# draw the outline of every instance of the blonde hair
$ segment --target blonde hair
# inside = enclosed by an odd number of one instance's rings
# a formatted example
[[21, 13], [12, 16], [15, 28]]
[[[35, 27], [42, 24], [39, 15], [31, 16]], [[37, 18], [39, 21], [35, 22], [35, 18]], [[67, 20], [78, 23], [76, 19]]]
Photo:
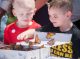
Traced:
[[49, 8], [60, 8], [65, 11], [72, 11], [72, 0], [53, 0], [48, 4], [49, 6]]
[[27, 8], [27, 7], [31, 8], [35, 8], [35, 1], [33, 0], [14, 0], [13, 3], [13, 8], [19, 8], [17, 7], [23, 8]]

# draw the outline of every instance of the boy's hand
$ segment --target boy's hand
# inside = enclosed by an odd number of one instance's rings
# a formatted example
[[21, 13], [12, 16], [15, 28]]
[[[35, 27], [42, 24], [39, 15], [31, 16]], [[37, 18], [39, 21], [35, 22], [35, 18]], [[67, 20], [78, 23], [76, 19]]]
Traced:
[[30, 29], [28, 30], [23, 32], [17, 36], [17, 39], [20, 40], [25, 40], [29, 38], [32, 38], [33, 34], [34, 36], [35, 30], [36, 29]]

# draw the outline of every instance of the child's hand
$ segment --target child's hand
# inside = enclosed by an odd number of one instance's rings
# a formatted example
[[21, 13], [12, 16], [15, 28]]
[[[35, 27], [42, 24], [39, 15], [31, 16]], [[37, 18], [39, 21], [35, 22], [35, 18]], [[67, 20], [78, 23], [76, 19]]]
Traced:
[[25, 31], [17, 36], [17, 39], [20, 40], [25, 40], [29, 38], [32, 38], [33, 34], [34, 36], [35, 30], [36, 29], [30, 29], [26, 31]]

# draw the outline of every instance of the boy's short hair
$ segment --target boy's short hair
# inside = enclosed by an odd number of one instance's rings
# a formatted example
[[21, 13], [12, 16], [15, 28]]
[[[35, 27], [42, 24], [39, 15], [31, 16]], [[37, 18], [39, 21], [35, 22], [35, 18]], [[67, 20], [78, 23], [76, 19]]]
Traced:
[[60, 8], [65, 11], [72, 11], [72, 0], [52, 0], [49, 4], [49, 8]]
[[13, 8], [20, 8], [18, 7], [23, 8], [27, 8], [27, 7], [31, 8], [35, 8], [35, 1], [33, 0], [14, 0], [13, 3]]

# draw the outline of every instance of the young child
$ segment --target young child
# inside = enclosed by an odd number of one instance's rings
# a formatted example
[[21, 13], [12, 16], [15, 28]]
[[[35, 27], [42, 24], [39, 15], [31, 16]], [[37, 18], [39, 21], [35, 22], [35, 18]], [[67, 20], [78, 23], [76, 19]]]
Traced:
[[[50, 24], [46, 26], [44, 26], [39, 29], [38, 30], [38, 31], [45, 32], [51, 32], [64, 33], [71, 33], [72, 35], [72, 40], [71, 38], [72, 46], [73, 53], [72, 57], [78, 59], [76, 58], [80, 57], [80, 35], [79, 37], [80, 33], [80, 30], [74, 25], [73, 24], [71, 19], [72, 13], [72, 0], [51, 0], [53, 1], [49, 3], [48, 7], [49, 17], [52, 24]], [[26, 36], [27, 34], [28, 36], [27, 31], [25, 31], [26, 34], [22, 33], [17, 37], [22, 39], [23, 38], [24, 38], [25, 34]], [[24, 36], [23, 37], [19, 37], [23, 34], [24, 34]], [[31, 31], [36, 32], [33, 30], [28, 30]]]
[[13, 10], [12, 11], [15, 17], [16, 16], [17, 17], [17, 21], [8, 25], [5, 30], [4, 33], [4, 44], [14, 44], [21, 41], [24, 41], [24, 39], [22, 40], [17, 40], [17, 35], [18, 35], [26, 30], [33, 29], [35, 29], [41, 27], [41, 26], [34, 21], [32, 21], [33, 15], [34, 15], [36, 10], [35, 5], [35, 1], [33, 0], [14, 0], [13, 5]]
[[73, 53], [72, 57], [75, 58], [79, 57], [80, 49], [79, 50], [80, 46], [80, 35], [79, 37], [80, 33], [80, 30], [74, 25], [73, 24], [71, 19], [72, 13], [72, 1], [70, 0], [53, 0], [49, 5], [48, 7], [49, 17], [50, 20], [52, 24], [51, 24], [47, 26], [42, 27], [40, 30], [40, 31], [47, 32], [52, 32], [65, 33], [71, 33], [72, 35], [72, 40], [71, 38], [72, 43], [72, 47]]

